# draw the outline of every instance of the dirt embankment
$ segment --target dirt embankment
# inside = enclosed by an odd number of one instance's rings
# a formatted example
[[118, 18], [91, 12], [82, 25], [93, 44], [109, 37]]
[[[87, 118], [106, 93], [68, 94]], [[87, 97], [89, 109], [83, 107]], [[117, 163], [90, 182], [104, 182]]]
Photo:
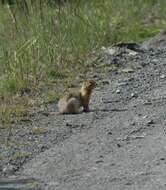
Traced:
[[[1, 155], [0, 170], [3, 175], [18, 174], [17, 179], [13, 178], [7, 178], [0, 180], [0, 189], [6, 188], [29, 189], [74, 190], [101, 190], [105, 189], [118, 190], [122, 189], [125, 190], [135, 189], [148, 190], [166, 189], [166, 183], [165, 179], [166, 173], [166, 116], [165, 112], [166, 108], [166, 34], [162, 33], [154, 38], [148, 40], [142, 44], [129, 43], [119, 44], [110, 48], [103, 48], [102, 56], [98, 59], [97, 68], [94, 74], [98, 84], [91, 101], [92, 112], [75, 115], [66, 115], [40, 114], [33, 119], [33, 122], [19, 124], [12, 140], [19, 142], [18, 146], [14, 145], [6, 149], [1, 144]], [[56, 105], [50, 105], [47, 112], [57, 111]], [[36, 126], [35, 133], [32, 134], [32, 128]], [[105, 72], [101, 73], [103, 67]], [[15, 158], [11, 157], [15, 154]]]

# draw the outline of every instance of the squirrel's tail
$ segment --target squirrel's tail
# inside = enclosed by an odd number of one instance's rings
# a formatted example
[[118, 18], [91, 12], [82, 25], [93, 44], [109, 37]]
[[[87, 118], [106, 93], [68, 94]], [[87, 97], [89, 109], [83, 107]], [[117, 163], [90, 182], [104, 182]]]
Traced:
[[63, 114], [67, 114], [71, 113], [72, 114], [79, 113], [80, 109], [80, 103], [78, 99], [74, 98], [70, 98], [68, 101], [61, 99], [59, 100], [58, 104], [59, 112]]

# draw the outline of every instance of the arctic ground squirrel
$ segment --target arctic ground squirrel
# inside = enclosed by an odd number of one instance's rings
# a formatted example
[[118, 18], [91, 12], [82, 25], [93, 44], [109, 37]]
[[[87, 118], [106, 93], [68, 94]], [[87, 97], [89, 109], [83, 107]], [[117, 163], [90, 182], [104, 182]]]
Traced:
[[96, 85], [96, 82], [93, 80], [85, 80], [87, 81], [83, 82], [82, 86], [79, 90], [75, 91], [71, 91], [66, 94], [60, 99], [58, 103], [59, 113], [64, 114], [73, 114], [80, 113], [81, 111], [81, 109], [82, 107], [84, 112], [88, 112], [90, 111], [89, 106], [89, 104], [92, 92]]

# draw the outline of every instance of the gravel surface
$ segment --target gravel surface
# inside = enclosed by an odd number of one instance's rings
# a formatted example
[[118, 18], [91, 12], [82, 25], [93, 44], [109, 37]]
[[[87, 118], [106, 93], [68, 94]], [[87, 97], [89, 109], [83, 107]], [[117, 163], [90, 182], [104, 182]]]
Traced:
[[[103, 55], [97, 64], [104, 66], [107, 70], [104, 74], [100, 72], [96, 72], [96, 76], [98, 85], [92, 97], [91, 106], [91, 112], [74, 115], [61, 115], [46, 113], [39, 114], [37, 118], [33, 118], [33, 122], [19, 124], [18, 130], [12, 140], [19, 141], [18, 146], [14, 145], [11, 149], [6, 149], [1, 145], [2, 153], [2, 157], [10, 154], [9, 159], [2, 159], [0, 165], [3, 176], [15, 175], [17, 178], [8, 177], [8, 183], [5, 177], [0, 180], [0, 190], [4, 188], [12, 189], [10, 184], [17, 189], [75, 190], [138, 190], [151, 190], [166, 189], [166, 102], [166, 43], [162, 42], [166, 39], [165, 32], [156, 37], [147, 41], [142, 44], [138, 44], [137, 49], [126, 45], [103, 49]], [[114, 72], [111, 70], [112, 64], [121, 66]], [[49, 110], [57, 112], [56, 105], [50, 105]], [[11, 154], [16, 154], [18, 151], [18, 158], [12, 160]], [[25, 176], [22, 181], [22, 176]], [[22, 185], [21, 188], [18, 183]], [[36, 127], [34, 132], [34, 126]], [[25, 131], [24, 135], [22, 131]]]

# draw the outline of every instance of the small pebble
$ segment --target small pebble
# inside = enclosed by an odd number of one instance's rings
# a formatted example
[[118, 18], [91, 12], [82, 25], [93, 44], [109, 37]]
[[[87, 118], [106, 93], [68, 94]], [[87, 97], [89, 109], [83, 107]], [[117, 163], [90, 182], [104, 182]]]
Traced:
[[133, 183], [134, 182], [130, 181], [126, 183], [124, 184], [126, 185], [132, 185]]
[[117, 146], [120, 148], [121, 146], [118, 142]]
[[122, 82], [117, 84], [119, 85], [117, 86], [125, 86], [129, 84], [126, 82]]
[[110, 131], [109, 130], [108, 135], [112, 135], [112, 132]]
[[66, 125], [66, 126], [70, 126], [68, 127], [74, 126], [72, 124], [67, 122]]
[[144, 101], [144, 105], [152, 105], [152, 102], [147, 102], [149, 101], [145, 102]]
[[3, 173], [8, 174], [9, 174], [13, 173], [15, 168], [13, 167], [15, 166], [9, 164], [2, 169]]
[[96, 163], [98, 164], [99, 163], [103, 163], [105, 161], [101, 160], [97, 160]]
[[136, 97], [139, 96], [135, 93], [131, 93], [131, 97]]
[[165, 75], [161, 75], [160, 78], [162, 79], [166, 78], [166, 76]]
[[153, 120], [152, 120], [150, 120], [146, 123], [150, 125], [155, 123], [154, 122]]
[[102, 155], [98, 156], [101, 158], [104, 158], [104, 156]]
[[145, 119], [149, 116], [146, 115], [141, 118]]
[[118, 88], [116, 91], [117, 94], [120, 94], [120, 90]]
[[132, 77], [127, 79], [129, 80], [127, 81], [133, 81], [135, 79]]
[[122, 70], [122, 72], [127, 73], [133, 73], [135, 71], [131, 68], [126, 68]]
[[109, 81], [107, 80], [103, 80], [102, 83], [104, 85], [109, 85]]
[[131, 125], [134, 126], [136, 125], [136, 122], [132, 122]]

